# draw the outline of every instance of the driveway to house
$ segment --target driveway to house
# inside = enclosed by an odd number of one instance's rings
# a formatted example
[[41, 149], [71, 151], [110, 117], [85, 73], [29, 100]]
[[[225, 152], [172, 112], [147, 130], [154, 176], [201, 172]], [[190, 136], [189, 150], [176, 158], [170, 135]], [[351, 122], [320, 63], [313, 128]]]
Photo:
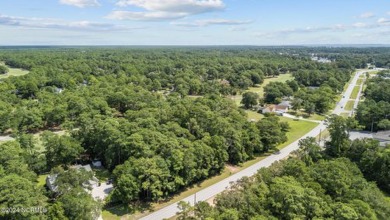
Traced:
[[[271, 155], [251, 166], [225, 179], [198, 192], [183, 199], [182, 201], [188, 202], [193, 206], [196, 198], [196, 202], [205, 201], [210, 198], [222, 192], [228, 188], [232, 182], [235, 182], [240, 179], [246, 176], [251, 176], [257, 173], [259, 169], [270, 166], [271, 164], [288, 156], [292, 152], [299, 148], [298, 144], [300, 140], [297, 140], [273, 155]], [[351, 82], [345, 92], [342, 94], [344, 98], [343, 97], [332, 112], [332, 113], [338, 115], [344, 111], [344, 109], [361, 74], [368, 72], [365, 70], [358, 70], [355, 74]], [[171, 217], [176, 215], [176, 213], [180, 211], [177, 207], [179, 202], [176, 202], [152, 213], [140, 219], [145, 220], [157, 220]], [[324, 121], [320, 121], [319, 125], [309, 132], [300, 138], [301, 139], [308, 137], [315, 137], [320, 134], [320, 132], [326, 129], [326, 125]]]

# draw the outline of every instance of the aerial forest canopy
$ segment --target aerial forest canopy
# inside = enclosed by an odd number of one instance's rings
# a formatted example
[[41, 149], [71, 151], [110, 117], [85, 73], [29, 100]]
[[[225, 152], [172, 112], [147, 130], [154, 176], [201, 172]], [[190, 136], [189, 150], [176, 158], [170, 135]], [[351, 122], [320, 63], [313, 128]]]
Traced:
[[364, 90], [365, 101], [359, 104], [356, 113], [356, 118], [362, 126], [364, 126], [366, 130], [374, 131], [383, 130], [390, 130], [390, 73], [387, 69], [387, 71], [382, 71], [377, 74], [373, 77], [366, 81], [367, 87], [365, 91]]
[[[5, 49], [0, 52], [0, 60], [10, 67], [30, 70], [28, 75], [0, 79], [0, 133], [14, 135], [17, 140], [0, 146], [10, 154], [1, 158], [0, 173], [4, 187], [16, 175], [20, 181], [14, 183], [31, 187], [18, 193], [36, 189], [33, 183], [37, 175], [62, 166], [65, 170], [84, 155], [101, 160], [114, 178], [115, 189], [111, 196], [112, 202], [159, 201], [191, 185], [221, 172], [227, 163], [236, 165], [253, 158], [259, 154], [273, 150], [287, 139], [288, 124], [280, 121], [278, 117], [270, 115], [256, 122], [249, 121], [244, 110], [235, 104], [228, 96], [241, 94], [250, 87], [260, 85], [267, 78], [290, 73], [295, 79], [285, 82], [268, 84], [264, 89], [265, 103], [275, 103], [285, 96], [296, 96], [296, 107], [312, 112], [325, 113], [330, 109], [335, 96], [349, 79], [355, 65], [352, 61], [348, 66], [338, 62], [322, 63], [311, 61], [308, 48], [258, 48], [234, 47], [220, 48], [208, 47], [204, 48], [81, 48]], [[248, 105], [243, 104], [248, 108], [258, 105], [258, 96], [247, 93]], [[46, 131], [41, 135], [43, 150], [38, 148], [31, 134]], [[67, 135], [61, 136], [45, 130], [66, 130]], [[38, 193], [37, 203], [47, 203], [43, 193]], [[67, 213], [71, 207], [58, 204], [52, 209], [64, 209]], [[80, 186], [75, 186], [71, 193], [78, 194]], [[68, 196], [56, 201], [67, 201]], [[85, 197], [86, 203], [92, 202]], [[311, 75], [318, 76], [317, 81]]]
[[257, 174], [251, 177], [246, 177], [235, 183], [227, 190], [215, 198], [214, 207], [204, 201], [197, 203], [194, 208], [183, 202], [179, 202], [179, 219], [185, 220], [206, 219], [231, 219], [235, 220], [254, 219], [349, 219], [373, 219], [386, 220], [390, 214], [390, 202], [382, 191], [390, 193], [390, 178], [389, 174], [390, 158], [390, 152], [388, 148], [381, 147], [378, 141], [371, 139], [367, 139], [350, 141], [348, 135], [349, 128], [348, 123], [349, 119], [334, 115], [328, 118], [330, 136], [330, 140], [326, 142], [325, 151], [319, 145], [314, 137], [308, 137], [299, 141], [300, 148], [290, 158], [274, 163], [270, 167], [260, 169]]

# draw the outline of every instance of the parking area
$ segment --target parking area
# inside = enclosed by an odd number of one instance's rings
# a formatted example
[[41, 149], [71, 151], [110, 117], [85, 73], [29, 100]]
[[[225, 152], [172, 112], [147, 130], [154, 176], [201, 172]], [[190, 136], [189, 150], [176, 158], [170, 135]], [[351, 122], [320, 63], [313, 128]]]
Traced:
[[93, 198], [98, 199], [104, 200], [113, 189], [113, 187], [112, 183], [108, 184], [105, 182], [104, 182], [99, 185], [101, 186], [94, 186], [91, 193], [92, 193]]

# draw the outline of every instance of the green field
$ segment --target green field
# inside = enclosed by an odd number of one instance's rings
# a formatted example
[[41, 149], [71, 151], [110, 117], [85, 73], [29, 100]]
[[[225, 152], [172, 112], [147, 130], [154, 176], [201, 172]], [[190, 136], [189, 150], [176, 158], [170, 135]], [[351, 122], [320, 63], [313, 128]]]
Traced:
[[351, 100], [352, 101], [348, 101], [345, 107], [345, 110], [349, 111], [353, 110], [354, 105], [355, 101]]
[[260, 85], [261, 86], [251, 87], [247, 90], [253, 92], [260, 94], [259, 95], [261, 98], [264, 94], [264, 87], [270, 83], [271, 82], [287, 82], [285, 81], [294, 79], [292, 75], [293, 74], [282, 74], [277, 77], [272, 78], [268, 78], [264, 79], [264, 82]]
[[[261, 97], [263, 97], [264, 93], [264, 86], [268, 85], [271, 82], [285, 82], [285, 81], [294, 79], [292, 75], [293, 74], [282, 74], [277, 77], [269, 78], [264, 79], [264, 82], [260, 85], [253, 87], [249, 87], [248, 90], [244, 91], [245, 92], [249, 91], [257, 93]], [[241, 95], [230, 96], [231, 99], [239, 106], [241, 105], [242, 95], [240, 94]]]
[[358, 79], [356, 85], [361, 85], [363, 83], [363, 79]]
[[[0, 74], [0, 79], [9, 78], [7, 77], [14, 76], [20, 76], [25, 75], [29, 73], [29, 71], [21, 69], [16, 68], [12, 68], [8, 67], [9, 68], [9, 72], [6, 74]], [[4, 63], [0, 63], [0, 65], [4, 65]]]
[[355, 86], [351, 94], [350, 99], [355, 99], [359, 96], [358, 95], [360, 89], [360, 86]]
[[257, 121], [265, 117], [263, 116], [265, 115], [255, 112], [256, 111], [245, 110], [246, 114], [247, 112], [248, 118], [249, 120], [253, 121]]
[[287, 134], [288, 141], [278, 146], [278, 149], [281, 149], [292, 143], [297, 140], [310, 131], [318, 125], [318, 123], [306, 121], [290, 119], [291, 118], [279, 117], [281, 122], [288, 122], [290, 126], [290, 130]]

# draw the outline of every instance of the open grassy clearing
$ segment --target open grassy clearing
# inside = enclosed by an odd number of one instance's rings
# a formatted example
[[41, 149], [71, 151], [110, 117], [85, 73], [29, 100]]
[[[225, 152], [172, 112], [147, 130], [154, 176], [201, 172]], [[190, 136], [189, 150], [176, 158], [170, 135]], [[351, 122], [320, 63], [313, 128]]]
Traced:
[[[9, 72], [5, 74], [0, 74], [0, 79], [9, 78], [7, 77], [16, 76], [20, 76], [25, 75], [29, 73], [29, 71], [21, 69], [15, 68], [11, 68], [7, 66], [9, 70]], [[5, 65], [4, 63], [0, 62], [0, 65]]]
[[263, 117], [264, 119], [264, 115], [254, 111], [249, 110], [245, 110], [245, 111], [247, 114], [249, 120], [252, 121], [258, 121], [262, 119]]
[[291, 118], [279, 117], [281, 122], [288, 122], [290, 126], [290, 130], [287, 134], [288, 141], [280, 145], [276, 148], [281, 149], [292, 143], [297, 140], [310, 131], [318, 125], [318, 123], [306, 121], [290, 119]]
[[270, 83], [271, 82], [286, 82], [287, 80], [291, 80], [295, 78], [291, 75], [293, 74], [282, 74], [276, 77], [263, 79], [265, 80], [264, 81], [261, 85], [255, 87], [251, 87], [247, 90], [253, 92], [258, 93], [261, 98], [264, 94], [264, 87]]
[[360, 86], [355, 86], [351, 94], [350, 99], [357, 99], [360, 88]]
[[353, 100], [349, 100], [351, 101], [348, 101], [345, 107], [345, 110], [349, 111], [353, 110], [354, 105], [355, 101]]
[[361, 79], [358, 79], [356, 85], [360, 85], [359, 86], [363, 83], [363, 79], [359, 78]]
[[[288, 80], [292, 80], [293, 78], [292, 74], [282, 74], [276, 77], [264, 79], [264, 82], [260, 85], [252, 87], [249, 87], [248, 90], [244, 91], [245, 92], [249, 92], [247, 91], [253, 92], [259, 94], [259, 97], [263, 97], [264, 95], [264, 87], [270, 83], [271, 82], [284, 82]], [[240, 94], [234, 96], [230, 96], [231, 99], [239, 106], [241, 105], [242, 95]]]

